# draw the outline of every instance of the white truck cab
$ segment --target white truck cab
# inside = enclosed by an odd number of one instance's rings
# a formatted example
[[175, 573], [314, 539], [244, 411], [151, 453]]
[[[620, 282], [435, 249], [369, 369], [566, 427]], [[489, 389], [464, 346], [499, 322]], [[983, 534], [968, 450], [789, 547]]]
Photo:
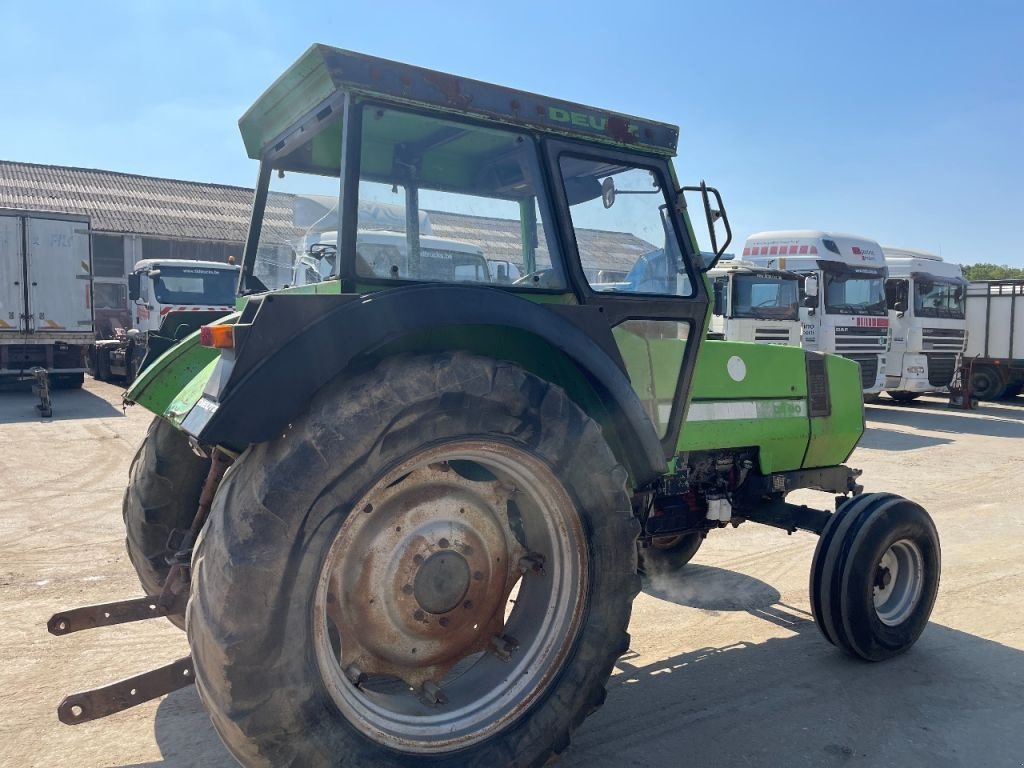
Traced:
[[924, 392], [945, 390], [951, 382], [966, 341], [965, 305], [967, 284], [958, 265], [944, 262], [940, 256], [923, 251], [883, 245], [888, 271], [886, 294], [892, 334], [892, 344], [887, 363], [885, 388], [890, 397], [901, 402], [911, 401]]
[[[495, 266], [486, 260], [481, 249], [473, 244], [426, 235], [420, 235], [420, 252], [419, 279], [428, 279], [432, 276], [447, 282], [511, 282], [514, 276], [507, 267], [503, 272], [501, 264]], [[382, 230], [360, 230], [357, 235], [357, 268], [362, 276], [369, 277], [402, 279], [410, 276], [410, 257], [405, 233]], [[296, 258], [292, 284], [303, 285], [318, 282], [327, 278], [334, 273], [336, 232], [328, 231]]]
[[151, 332], [159, 330], [164, 317], [173, 311], [233, 311], [239, 270], [237, 266], [225, 263], [179, 259], [147, 259], [136, 263], [129, 278], [129, 296], [133, 330], [140, 332]]
[[837, 354], [860, 363], [863, 393], [870, 395], [878, 394], [884, 388], [889, 342], [889, 320], [884, 289], [886, 266], [881, 247], [877, 242], [858, 236], [812, 230], [766, 231], [749, 236], [744, 246], [742, 258], [759, 266], [795, 272], [803, 276], [805, 298], [800, 313], [802, 325], [802, 344], [806, 349]]
[[801, 338], [800, 301], [800, 276], [792, 272], [762, 267], [747, 261], [733, 259], [722, 261], [707, 274], [713, 285], [714, 304], [708, 334], [709, 338], [799, 346]]

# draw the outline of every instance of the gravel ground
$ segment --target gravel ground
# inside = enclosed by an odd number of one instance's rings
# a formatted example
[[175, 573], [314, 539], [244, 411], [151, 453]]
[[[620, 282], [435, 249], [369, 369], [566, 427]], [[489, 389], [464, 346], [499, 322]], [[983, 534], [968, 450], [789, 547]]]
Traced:
[[[631, 649], [618, 663], [605, 706], [582, 726], [559, 765], [576, 768], [679, 765], [754, 766], [1024, 766], [1024, 509], [1024, 397], [1015, 403], [991, 404], [970, 413], [947, 410], [940, 399], [924, 399], [908, 407], [868, 405], [869, 429], [849, 464], [863, 468], [866, 490], [899, 492], [924, 504], [936, 520], [943, 546], [943, 579], [932, 623], [912, 651], [886, 663], [870, 665], [848, 659], [826, 643], [812, 623], [806, 582], [815, 539], [749, 525], [712, 535], [682, 576], [649, 582], [634, 607]], [[38, 419], [28, 392], [0, 392], [0, 695], [9, 712], [0, 725], [0, 766], [145, 766], [221, 768], [234, 765], [206, 718], [193, 687], [106, 719], [72, 728], [58, 723], [54, 709], [63, 696], [159, 666], [188, 653], [184, 635], [162, 619], [55, 638], [46, 634], [45, 621], [58, 609], [137, 596], [140, 590], [124, 551], [120, 504], [130, 462], [150, 419], [140, 407], [121, 412], [118, 387], [89, 381], [83, 391], [55, 392], [53, 420]], [[830, 498], [807, 492], [793, 498], [828, 505]]]

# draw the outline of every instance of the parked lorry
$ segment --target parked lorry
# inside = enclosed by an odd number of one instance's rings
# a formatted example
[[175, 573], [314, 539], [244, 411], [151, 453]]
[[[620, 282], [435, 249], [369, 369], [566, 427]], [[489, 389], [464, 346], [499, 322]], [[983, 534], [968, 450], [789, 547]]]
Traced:
[[884, 292], [886, 269], [882, 249], [876, 242], [857, 236], [810, 230], [764, 232], [750, 236], [744, 245], [743, 258], [761, 266], [789, 270], [804, 276], [806, 300], [800, 312], [802, 323], [802, 344], [805, 349], [838, 354], [857, 362], [860, 367], [864, 395], [877, 395], [884, 388], [889, 342], [889, 321]]
[[793, 272], [765, 268], [743, 260], [722, 260], [715, 268], [708, 271], [713, 291], [713, 307], [709, 330], [709, 338], [799, 346], [801, 341], [800, 297], [801, 277]]
[[92, 278], [89, 219], [82, 216], [6, 209], [0, 211], [0, 380], [28, 379], [33, 368], [45, 368], [54, 387], [80, 387], [84, 380], [87, 352], [94, 339], [91, 287]]
[[[673, 126], [317, 45], [285, 72], [240, 120], [243, 138], [260, 171], [239, 285], [244, 308], [179, 341], [141, 373], [125, 397], [156, 416], [132, 468], [123, 507], [129, 552], [147, 596], [57, 613], [47, 625], [55, 635], [162, 615], [186, 628], [191, 654], [165, 667], [65, 699], [57, 710], [63, 723], [85, 723], [193, 682], [217, 732], [242, 765], [538, 766], [567, 748], [573, 729], [602, 702], [614, 662], [628, 647], [631, 604], [640, 587], [636, 547], [668, 569], [689, 538], [746, 521], [820, 534], [811, 568], [811, 607], [825, 639], [859, 659], [882, 660], [911, 647], [928, 621], [939, 579], [939, 543], [925, 509], [893, 493], [861, 493], [857, 471], [843, 465], [864, 429], [858, 366], [843, 358], [791, 347], [705, 340], [711, 293], [685, 197], [696, 198], [717, 259], [731, 238], [720, 194], [704, 184], [680, 188], [672, 164], [678, 132]], [[423, 267], [417, 212], [422, 198], [434, 210], [475, 208], [514, 219], [526, 275], [517, 283], [454, 283]], [[282, 213], [272, 184], [322, 186], [326, 177], [339, 195], [335, 272], [325, 281], [282, 289], [256, 274], [265, 224]], [[577, 248], [577, 229], [631, 234], [665, 252], [667, 268], [642, 291], [590, 285]], [[358, 201], [391, 193], [404, 202], [409, 272], [383, 279], [357, 255]], [[798, 487], [824, 490], [835, 510], [790, 504], [785, 495]]]
[[970, 282], [967, 287], [966, 302], [967, 343], [965, 354], [968, 363], [970, 391], [972, 396], [982, 400], [991, 400], [1019, 395], [1024, 385], [1024, 279], [1006, 279], [1002, 280]]
[[966, 332], [965, 305], [966, 282], [958, 265], [944, 262], [940, 256], [923, 251], [883, 246], [888, 273], [885, 288], [891, 334], [891, 348], [887, 356], [885, 388], [888, 396], [899, 402], [910, 402], [926, 392], [946, 391], [953, 379], [964, 349]]
[[218, 262], [166, 259], [148, 259], [137, 262], [129, 276], [128, 297], [132, 328], [116, 330], [114, 338], [97, 340], [89, 352], [89, 370], [97, 380], [105, 381], [115, 377], [122, 378], [131, 383], [149, 360], [154, 360], [176, 341], [196, 331], [201, 326], [233, 311], [239, 270], [237, 266]]

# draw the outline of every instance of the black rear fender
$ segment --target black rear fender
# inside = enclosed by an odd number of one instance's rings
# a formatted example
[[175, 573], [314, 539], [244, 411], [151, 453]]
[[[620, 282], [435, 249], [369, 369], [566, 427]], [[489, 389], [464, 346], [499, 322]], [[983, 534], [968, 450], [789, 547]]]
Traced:
[[448, 285], [416, 285], [369, 295], [269, 295], [251, 300], [235, 327], [235, 350], [224, 350], [200, 400], [185, 418], [182, 427], [202, 442], [239, 448], [271, 439], [303, 411], [314, 393], [334, 378], [386, 355], [448, 348], [469, 351], [511, 361], [563, 387], [579, 405], [603, 425], [610, 444], [638, 487], [663, 474], [667, 460], [653, 425], [631, 385], [602, 309], [595, 307], [536, 303], [499, 289]]

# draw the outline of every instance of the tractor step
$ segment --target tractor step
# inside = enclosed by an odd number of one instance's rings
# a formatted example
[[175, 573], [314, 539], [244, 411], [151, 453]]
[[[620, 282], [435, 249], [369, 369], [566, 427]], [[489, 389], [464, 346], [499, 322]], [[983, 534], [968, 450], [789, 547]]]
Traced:
[[194, 680], [194, 670], [191, 656], [186, 656], [168, 665], [92, 690], [68, 695], [58, 706], [58, 718], [63, 724], [74, 725], [105, 717], [159, 697], [192, 684]]

